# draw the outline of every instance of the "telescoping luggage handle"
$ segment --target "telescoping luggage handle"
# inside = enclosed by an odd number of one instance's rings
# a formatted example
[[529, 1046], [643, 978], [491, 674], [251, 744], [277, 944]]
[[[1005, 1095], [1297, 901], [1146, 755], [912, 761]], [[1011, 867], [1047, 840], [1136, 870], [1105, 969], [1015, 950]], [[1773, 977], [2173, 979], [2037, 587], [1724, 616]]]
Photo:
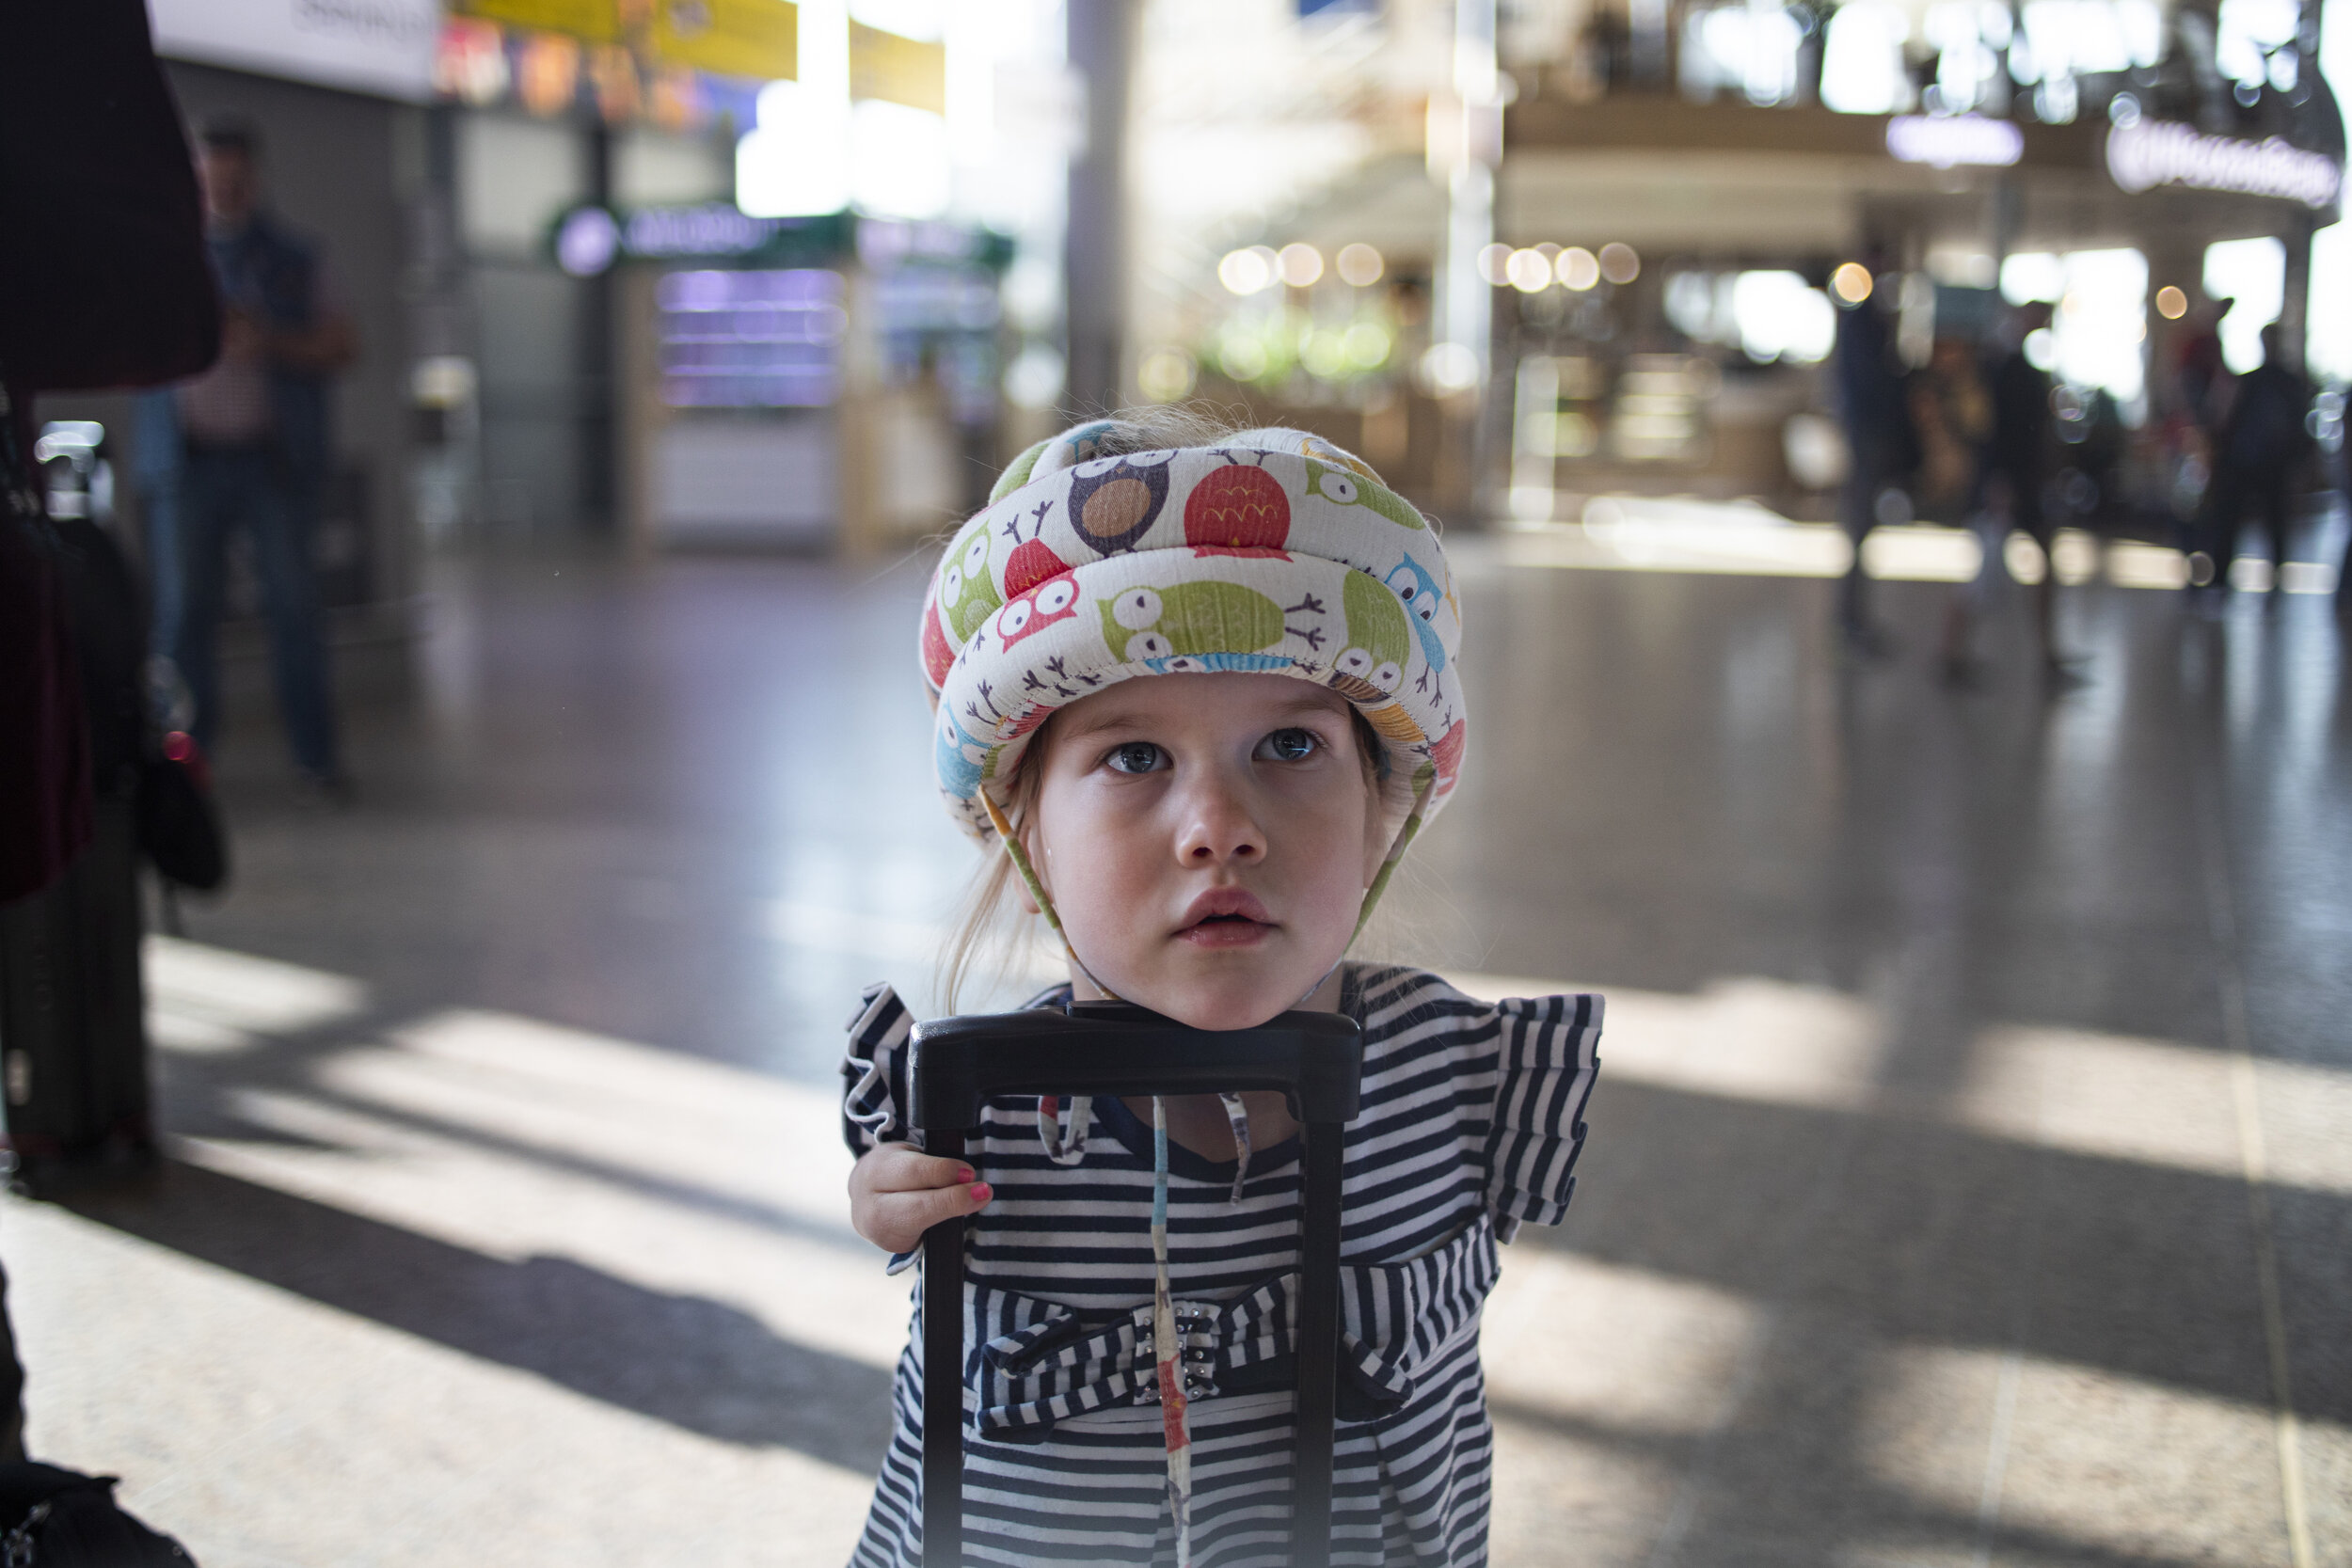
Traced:
[[[1253, 1030], [1200, 1031], [1125, 1004], [1076, 1004], [1066, 1013], [1044, 1010], [946, 1019], [916, 1024], [911, 1041], [911, 1118], [931, 1154], [959, 1159], [989, 1097], [1005, 1094], [1152, 1095], [1281, 1090], [1303, 1129], [1301, 1290], [1295, 1330], [1297, 1451], [1294, 1470], [1292, 1561], [1300, 1568], [1324, 1568], [1329, 1550], [1339, 1323], [1339, 1272], [1343, 1129], [1359, 1108], [1362, 1044], [1356, 1022], [1337, 1014], [1290, 1011]], [[933, 1226], [923, 1238], [923, 1544], [925, 1568], [961, 1568], [963, 1245], [968, 1221], [959, 1217]]]

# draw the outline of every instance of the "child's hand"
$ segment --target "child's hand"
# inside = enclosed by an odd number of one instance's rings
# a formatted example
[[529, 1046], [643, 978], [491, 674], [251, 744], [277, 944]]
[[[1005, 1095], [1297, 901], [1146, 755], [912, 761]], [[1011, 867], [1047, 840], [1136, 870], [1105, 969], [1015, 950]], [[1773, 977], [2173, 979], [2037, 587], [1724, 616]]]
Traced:
[[852, 1226], [861, 1236], [892, 1254], [914, 1251], [924, 1232], [940, 1220], [972, 1213], [988, 1204], [993, 1194], [988, 1183], [977, 1181], [973, 1167], [960, 1161], [926, 1155], [908, 1143], [881, 1144], [856, 1161], [849, 1180]]

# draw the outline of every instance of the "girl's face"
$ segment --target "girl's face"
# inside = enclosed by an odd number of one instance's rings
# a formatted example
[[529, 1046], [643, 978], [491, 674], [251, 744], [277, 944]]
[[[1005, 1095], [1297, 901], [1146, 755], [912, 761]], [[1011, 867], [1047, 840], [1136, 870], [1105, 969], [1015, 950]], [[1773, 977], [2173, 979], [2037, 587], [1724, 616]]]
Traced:
[[1221, 673], [1132, 678], [1057, 712], [1028, 761], [1042, 769], [1025, 845], [1074, 950], [1094, 975], [1121, 997], [1199, 1028], [1252, 1027], [1296, 1005], [1329, 974], [1343, 954], [1387, 846], [1346, 703], [1334, 692], [1284, 675]]

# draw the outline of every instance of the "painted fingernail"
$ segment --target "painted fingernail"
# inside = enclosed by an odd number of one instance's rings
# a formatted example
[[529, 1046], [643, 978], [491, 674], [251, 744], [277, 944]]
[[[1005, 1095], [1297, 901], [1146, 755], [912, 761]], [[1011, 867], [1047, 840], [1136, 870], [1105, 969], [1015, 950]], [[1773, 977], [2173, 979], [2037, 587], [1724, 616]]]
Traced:
[[976, 1180], [976, 1173], [973, 1168], [968, 1165], [961, 1165], [959, 1180], [965, 1182], [970, 1182]]
[[976, 1182], [969, 1187], [970, 1197], [977, 1203], [984, 1204], [991, 1198], [993, 1192], [991, 1185], [985, 1182]]

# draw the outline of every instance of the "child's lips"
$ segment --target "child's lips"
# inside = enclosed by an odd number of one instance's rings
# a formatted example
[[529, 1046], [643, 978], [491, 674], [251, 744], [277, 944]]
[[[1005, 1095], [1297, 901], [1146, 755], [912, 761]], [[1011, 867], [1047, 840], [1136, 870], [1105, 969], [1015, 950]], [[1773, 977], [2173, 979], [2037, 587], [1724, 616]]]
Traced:
[[1223, 948], [1250, 945], [1263, 940], [1277, 928], [1260, 899], [1241, 888], [1224, 887], [1208, 890], [1198, 896], [1185, 912], [1185, 922], [1175, 933], [1180, 939], [1200, 946]]
[[1277, 927], [1270, 924], [1240, 917], [1211, 918], [1183, 928], [1177, 934], [1179, 939], [1199, 946], [1212, 948], [1227, 948], [1252, 945], [1270, 936]]

